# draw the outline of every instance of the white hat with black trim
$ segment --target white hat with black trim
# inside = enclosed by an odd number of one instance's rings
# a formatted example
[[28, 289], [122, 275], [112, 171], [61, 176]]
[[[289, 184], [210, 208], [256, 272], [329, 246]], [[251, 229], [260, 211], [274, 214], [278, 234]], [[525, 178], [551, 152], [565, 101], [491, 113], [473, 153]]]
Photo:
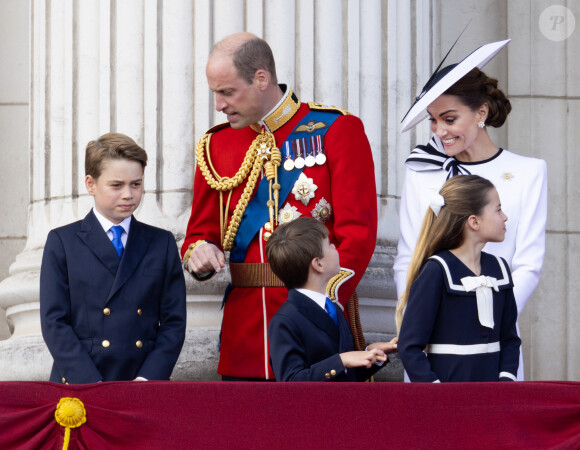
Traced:
[[430, 78], [423, 88], [421, 93], [415, 100], [413, 104], [402, 120], [402, 132], [405, 132], [417, 124], [428, 116], [427, 107], [441, 95], [473, 69], [477, 67], [481, 69], [486, 64], [509, 43], [511, 39], [500, 41], [487, 44], [480, 47], [463, 59], [460, 63], [447, 66], [443, 69], [439, 70], [445, 58]]

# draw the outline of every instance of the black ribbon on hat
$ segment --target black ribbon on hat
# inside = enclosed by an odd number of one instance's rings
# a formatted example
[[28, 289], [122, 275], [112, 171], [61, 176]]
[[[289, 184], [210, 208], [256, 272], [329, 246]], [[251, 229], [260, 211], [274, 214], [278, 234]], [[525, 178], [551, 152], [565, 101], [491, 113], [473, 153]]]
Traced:
[[454, 157], [450, 157], [445, 154], [441, 141], [434, 136], [430, 140], [427, 145], [417, 145], [412, 151], [405, 161], [405, 165], [412, 170], [416, 171], [443, 170], [447, 172], [446, 180], [458, 175], [470, 175], [471, 173]]
[[447, 66], [442, 70], [440, 69], [447, 58], [462, 35], [468, 27], [471, 21], [471, 19], [459, 35], [439, 64], [424, 86], [420, 94], [416, 96], [415, 100], [401, 121], [401, 124], [415, 105], [430, 89], [452, 69], [458, 64]]

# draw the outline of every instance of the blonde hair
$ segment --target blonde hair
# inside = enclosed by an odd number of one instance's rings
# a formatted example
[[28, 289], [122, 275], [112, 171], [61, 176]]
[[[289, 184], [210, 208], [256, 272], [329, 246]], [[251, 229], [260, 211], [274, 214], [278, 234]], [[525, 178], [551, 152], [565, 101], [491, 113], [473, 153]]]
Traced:
[[396, 309], [395, 318], [398, 334], [402, 323], [404, 310], [408, 302], [411, 286], [418, 276], [424, 261], [433, 255], [445, 249], [455, 249], [463, 243], [465, 223], [470, 215], [481, 215], [484, 208], [489, 202], [489, 192], [495, 187], [490, 181], [476, 175], [465, 175], [454, 177], [447, 181], [439, 192], [445, 202], [437, 217], [430, 207], [426, 212], [418, 239], [408, 270], [405, 291], [399, 300]]

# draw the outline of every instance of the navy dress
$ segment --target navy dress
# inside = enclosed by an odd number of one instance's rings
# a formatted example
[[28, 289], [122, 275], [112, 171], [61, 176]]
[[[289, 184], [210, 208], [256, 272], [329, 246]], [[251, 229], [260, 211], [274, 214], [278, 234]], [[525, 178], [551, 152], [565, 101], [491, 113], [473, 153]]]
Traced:
[[412, 285], [399, 336], [398, 351], [404, 367], [412, 382], [433, 382], [504, 381], [515, 380], [519, 362], [519, 347], [521, 342], [516, 329], [517, 309], [513, 293], [513, 283], [508, 265], [504, 259], [481, 252], [481, 274], [496, 279], [497, 292], [492, 287], [493, 299], [493, 328], [481, 325], [475, 290], [467, 292], [460, 280], [465, 277], [475, 277], [474, 273], [447, 249], [428, 259], [424, 264], [418, 277]]

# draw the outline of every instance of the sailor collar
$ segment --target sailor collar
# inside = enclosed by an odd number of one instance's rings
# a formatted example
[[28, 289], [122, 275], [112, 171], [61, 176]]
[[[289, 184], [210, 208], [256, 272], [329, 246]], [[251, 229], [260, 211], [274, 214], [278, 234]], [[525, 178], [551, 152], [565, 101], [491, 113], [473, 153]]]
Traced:
[[284, 93], [284, 95], [272, 110], [257, 123], [251, 125], [252, 130], [259, 132], [263, 126], [268, 131], [273, 133], [288, 122], [300, 108], [300, 101], [289, 86], [283, 84], [278, 85]]
[[[440, 264], [444, 272], [444, 279], [447, 291], [456, 295], [471, 296], [475, 295], [474, 292], [467, 292], [461, 281], [462, 278], [476, 276], [454, 255], [450, 251], [446, 250], [430, 257], [429, 260], [433, 260]], [[483, 252], [481, 254], [481, 274], [486, 276], [496, 278], [498, 289], [503, 290], [513, 288], [513, 283], [510, 272], [505, 259]]]

